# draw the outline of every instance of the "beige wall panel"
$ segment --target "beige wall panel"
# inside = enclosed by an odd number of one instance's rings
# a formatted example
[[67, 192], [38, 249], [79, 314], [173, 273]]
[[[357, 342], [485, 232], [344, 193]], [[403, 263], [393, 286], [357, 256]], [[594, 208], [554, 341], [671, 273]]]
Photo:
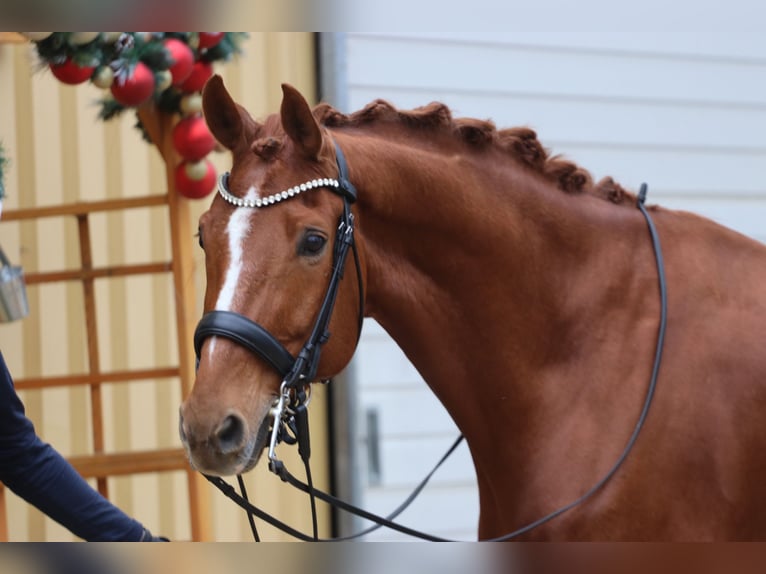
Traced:
[[[30, 45], [0, 44], [0, 137], [11, 163], [5, 177], [8, 209], [166, 193], [164, 166], [157, 151], [140, 139], [132, 112], [106, 123], [99, 120], [94, 102], [102, 93], [92, 85], [72, 87], [59, 84], [47, 71], [37, 73]], [[99, 279], [95, 283], [100, 368], [104, 371], [177, 365], [178, 357], [171, 274], [119, 279]], [[89, 370], [81, 284], [73, 282], [27, 288], [32, 312], [24, 321], [0, 325], [0, 347], [15, 378], [81, 373]], [[241, 57], [217, 67], [234, 97], [259, 118], [279, 108], [282, 82], [292, 83], [312, 100], [315, 92], [313, 35], [304, 33], [251, 33]], [[182, 398], [178, 379], [103, 385], [105, 451], [180, 447], [177, 432], [177, 410]], [[166, 208], [159, 207], [90, 216], [93, 261], [95, 266], [168, 261], [171, 251]], [[108, 479], [110, 498], [152, 530], [178, 540], [190, 539], [186, 474], [181, 471]], [[67, 456], [93, 453], [90, 392], [84, 387], [22, 392], [28, 413], [42, 436]], [[0, 222], [0, 242], [12, 261], [22, 264], [26, 272], [75, 268], [80, 260], [78, 233], [74, 219], [50, 218], [28, 223]], [[310, 528], [308, 497], [295, 492], [261, 467], [246, 477], [250, 497], [283, 520], [307, 532]], [[10, 540], [73, 540], [73, 536], [7, 491]], [[238, 541], [252, 538], [243, 512], [217, 491], [212, 492], [214, 537], [218, 540]], [[313, 470], [318, 487], [327, 486], [325, 392], [320, 390], [311, 409]], [[185, 279], [196, 288], [199, 314], [204, 290], [204, 261], [201, 250], [194, 248], [194, 274]], [[193, 229], [211, 198], [192, 202]], [[302, 476], [299, 458], [284, 450], [283, 455], [290, 468]], [[212, 158], [219, 172], [230, 167], [228, 154], [215, 154]], [[264, 539], [286, 539], [263, 525], [260, 530]], [[329, 513], [322, 507], [321, 524], [329, 524]]]

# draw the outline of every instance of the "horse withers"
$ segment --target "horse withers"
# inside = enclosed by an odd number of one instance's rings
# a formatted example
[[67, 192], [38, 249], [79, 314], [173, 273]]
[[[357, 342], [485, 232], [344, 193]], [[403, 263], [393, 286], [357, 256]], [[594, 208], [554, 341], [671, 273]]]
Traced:
[[[641, 431], [624, 463], [604, 486], [581, 505], [523, 534], [522, 540], [766, 540], [766, 354], [763, 349], [766, 314], [766, 246], [696, 215], [650, 206], [665, 258], [659, 269], [645, 219], [635, 206], [636, 197], [608, 178], [594, 183], [586, 170], [558, 156], [550, 156], [529, 128], [497, 129], [490, 121], [455, 119], [442, 103], [404, 112], [381, 100], [347, 116], [322, 103], [312, 110], [299, 92], [285, 84], [280, 112], [258, 123], [230, 96], [217, 76], [203, 90], [204, 113], [212, 133], [233, 155], [231, 171], [199, 225], [206, 261], [205, 312], [232, 313], [258, 325], [289, 358], [303, 354], [326, 299], [348, 199], [337, 192], [339, 150], [343, 151], [357, 199], [351, 206], [357, 258], [343, 258], [344, 279], [340, 282], [314, 379], [331, 378], [350, 361], [358, 340], [359, 312], [376, 319], [398, 343], [466, 436], [475, 466], [480, 494], [479, 539], [503, 536], [577, 499], [606, 474], [624, 450], [645, 404], [656, 352], [661, 305], [657, 274], [664, 268], [667, 285], [667, 329], [656, 391]], [[210, 475], [233, 475], [252, 469], [269, 441], [271, 415], [284, 375], [266, 353], [258, 353], [230, 337], [211, 334], [199, 340], [199, 368], [194, 388], [181, 407], [181, 435], [194, 467]]]

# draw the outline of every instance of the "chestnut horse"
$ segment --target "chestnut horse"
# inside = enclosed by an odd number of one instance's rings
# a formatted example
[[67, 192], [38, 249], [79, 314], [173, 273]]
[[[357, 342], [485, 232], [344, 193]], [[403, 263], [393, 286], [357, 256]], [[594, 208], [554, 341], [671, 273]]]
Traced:
[[[661, 307], [657, 263], [646, 221], [636, 206], [636, 197], [608, 178], [596, 184], [585, 170], [546, 151], [530, 128], [498, 129], [489, 121], [454, 118], [442, 103], [404, 112], [381, 100], [347, 116], [324, 104], [311, 108], [297, 90], [284, 84], [281, 111], [258, 123], [233, 100], [217, 76], [204, 88], [204, 115], [215, 138], [233, 153], [231, 172], [198, 225], [206, 259], [205, 310], [237, 314], [257, 323], [294, 357], [304, 349], [328, 290], [345, 199], [332, 187], [339, 176], [337, 150], [342, 150], [358, 197], [352, 208], [358, 257], [343, 259], [345, 268], [314, 380], [332, 377], [348, 365], [359, 336], [360, 293], [364, 315], [375, 318], [401, 347], [465, 435], [476, 469], [480, 499], [479, 539], [499, 537], [572, 502], [600, 480], [621, 455], [645, 404], [657, 343]], [[699, 216], [653, 206], [649, 209], [661, 239], [667, 284], [667, 333], [655, 396], [636, 444], [611, 480], [581, 505], [524, 534], [527, 540], [766, 540], [766, 246]], [[199, 367], [194, 388], [181, 407], [181, 435], [194, 467], [209, 475], [233, 475], [252, 469], [264, 449], [282, 378], [278, 368], [237, 341], [213, 334], [199, 340]]]

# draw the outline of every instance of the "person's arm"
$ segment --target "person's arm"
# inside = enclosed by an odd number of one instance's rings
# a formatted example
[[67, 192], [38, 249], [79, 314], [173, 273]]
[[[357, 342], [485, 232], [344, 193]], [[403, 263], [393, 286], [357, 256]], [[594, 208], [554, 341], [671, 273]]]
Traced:
[[56, 450], [37, 436], [32, 422], [26, 417], [24, 407], [14, 388], [11, 376], [0, 352], [0, 480], [15, 493], [79, 537], [88, 541], [132, 541], [153, 540], [152, 536], [142, 525], [115, 506], [89, 485]]

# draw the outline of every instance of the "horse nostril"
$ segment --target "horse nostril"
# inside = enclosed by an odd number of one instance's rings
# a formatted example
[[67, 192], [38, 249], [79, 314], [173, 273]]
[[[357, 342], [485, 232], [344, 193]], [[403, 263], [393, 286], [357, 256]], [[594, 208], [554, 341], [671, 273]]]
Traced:
[[179, 436], [182, 443], [185, 444], [188, 442], [186, 433], [184, 429], [183, 420], [181, 420], [183, 419], [179, 420]]
[[228, 454], [240, 449], [245, 437], [245, 424], [241, 417], [232, 414], [226, 417], [215, 432], [215, 438], [222, 453]]
[[183, 414], [179, 408], [179, 434], [182, 444], [186, 445], [188, 441], [186, 432], [184, 428], [184, 423]]

